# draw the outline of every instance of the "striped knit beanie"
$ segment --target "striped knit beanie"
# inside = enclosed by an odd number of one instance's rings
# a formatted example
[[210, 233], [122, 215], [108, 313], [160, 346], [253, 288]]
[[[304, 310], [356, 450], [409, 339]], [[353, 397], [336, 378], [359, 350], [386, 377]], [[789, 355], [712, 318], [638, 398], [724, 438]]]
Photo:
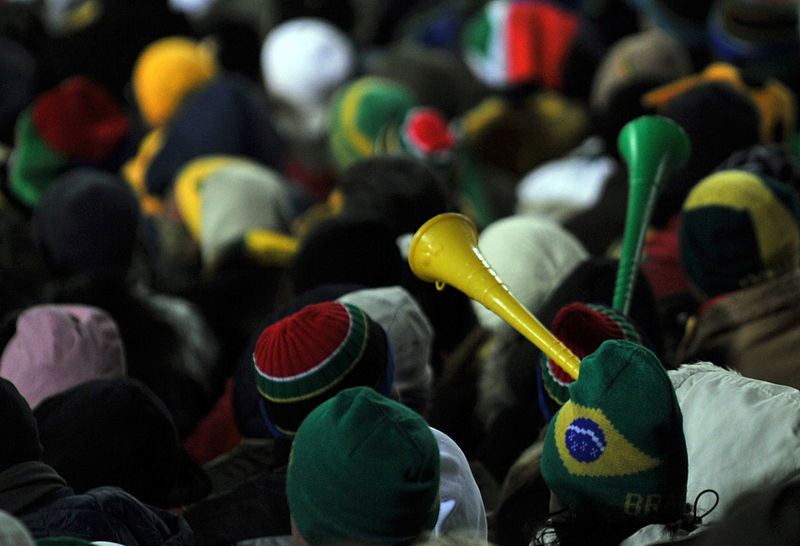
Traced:
[[708, 298], [757, 284], [797, 268], [800, 258], [800, 199], [796, 191], [787, 184], [744, 171], [729, 170], [716, 173], [705, 178], [694, 187], [684, 202], [679, 228], [680, 260], [688, 279]]
[[569, 399], [549, 423], [543, 446], [541, 473], [550, 490], [575, 514], [605, 520], [628, 533], [649, 524], [673, 522], [681, 518], [685, 507], [688, 469], [686, 443], [683, 433], [682, 416], [673, 387], [660, 361], [651, 351], [633, 342], [622, 340], [607, 340], [596, 351], [582, 360], [579, 379], [569, 386]]
[[479, 80], [493, 89], [505, 89], [533, 83], [555, 90], [562, 90], [564, 86], [564, 71], [571, 49], [580, 29], [580, 22], [577, 15], [553, 3], [525, 1], [491, 0], [466, 23], [462, 38], [462, 50], [465, 62]]
[[328, 134], [330, 151], [337, 168], [343, 170], [356, 161], [374, 155], [376, 141], [388, 124], [398, 123], [415, 104], [415, 98], [411, 90], [404, 85], [391, 79], [374, 76], [366, 76], [355, 80], [339, 89], [332, 99], [328, 114]]
[[356, 386], [372, 387], [385, 396], [390, 393], [394, 371], [393, 357], [384, 330], [360, 308], [348, 303], [325, 302], [310, 305], [266, 328], [257, 341], [253, 356], [257, 389], [262, 397], [262, 412], [271, 431], [278, 437], [293, 437], [304, 418], [315, 408], [344, 389]]
[[75, 76], [38, 96], [32, 104], [21, 113], [17, 121], [15, 146], [16, 154], [10, 170], [7, 189], [10, 198], [27, 209], [35, 208], [44, 190], [62, 173], [75, 166], [93, 166], [115, 168], [113, 157], [119, 152], [130, 129], [130, 123], [122, 109], [108, 91], [89, 79], [81, 76]]
[[[602, 304], [575, 302], [562, 308], [555, 317], [551, 329], [552, 333], [580, 359], [592, 353], [605, 341], [611, 339], [623, 339], [632, 341], [641, 345], [645, 345], [644, 337], [628, 317], [609, 306]], [[555, 411], [569, 399], [569, 386], [574, 380], [553, 360], [543, 353], [540, 359], [541, 382], [548, 397], [541, 406], [546, 418], [550, 419]]]

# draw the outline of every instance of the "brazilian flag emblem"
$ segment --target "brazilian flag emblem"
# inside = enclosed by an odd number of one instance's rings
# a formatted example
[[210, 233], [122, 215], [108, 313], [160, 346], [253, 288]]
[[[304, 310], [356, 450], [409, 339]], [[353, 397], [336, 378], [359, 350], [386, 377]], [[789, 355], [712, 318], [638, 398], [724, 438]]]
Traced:
[[662, 460], [644, 453], [623, 436], [603, 413], [600, 409], [583, 407], [577, 404], [569, 402], [562, 407], [555, 420], [555, 438], [560, 458], [570, 473], [581, 476], [621, 476], [650, 470], [661, 464]]

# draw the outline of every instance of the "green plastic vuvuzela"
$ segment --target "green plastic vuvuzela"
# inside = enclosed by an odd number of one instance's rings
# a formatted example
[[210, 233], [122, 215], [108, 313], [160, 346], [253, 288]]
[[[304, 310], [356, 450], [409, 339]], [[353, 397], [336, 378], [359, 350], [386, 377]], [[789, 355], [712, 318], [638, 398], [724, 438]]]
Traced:
[[664, 180], [687, 164], [691, 151], [690, 139], [682, 127], [668, 118], [661, 116], [641, 116], [626, 124], [618, 135], [618, 149], [627, 164], [629, 185], [628, 205], [621, 253], [613, 300], [613, 308], [627, 315], [630, 306], [635, 276], [639, 265], [642, 249], [655, 202]]

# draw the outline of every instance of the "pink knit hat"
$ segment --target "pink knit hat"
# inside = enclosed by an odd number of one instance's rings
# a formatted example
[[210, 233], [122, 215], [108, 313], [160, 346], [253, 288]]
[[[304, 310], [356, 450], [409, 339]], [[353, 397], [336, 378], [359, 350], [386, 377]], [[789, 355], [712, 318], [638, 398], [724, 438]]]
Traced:
[[92, 379], [125, 376], [126, 364], [123, 345], [116, 323], [106, 312], [98, 308], [80, 305], [39, 305], [29, 308], [20, 314], [16, 323], [16, 332], [6, 346], [0, 359], [0, 376], [10, 380], [33, 408], [46, 398], [75, 385]]

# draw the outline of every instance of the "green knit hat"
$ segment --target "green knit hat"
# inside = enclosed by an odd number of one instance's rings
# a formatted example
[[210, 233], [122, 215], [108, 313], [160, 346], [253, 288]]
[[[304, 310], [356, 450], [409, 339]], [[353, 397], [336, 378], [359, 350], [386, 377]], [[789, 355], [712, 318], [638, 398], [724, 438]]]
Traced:
[[437, 441], [424, 419], [412, 410], [379, 394], [371, 388], [357, 387], [344, 390], [312, 411], [301, 425], [294, 440], [289, 462], [286, 491], [291, 514], [301, 535], [312, 545], [347, 540], [384, 543], [408, 543], [436, 524], [439, 508], [440, 457]]
[[682, 426], [682, 415], [671, 383], [662, 365], [652, 352], [638, 344], [627, 340], [608, 340], [581, 362], [579, 379], [569, 386], [570, 400], [559, 410], [549, 424], [543, 448], [541, 472], [551, 491], [576, 514], [605, 519], [634, 530], [651, 523], [676, 521], [682, 515], [685, 505], [687, 474], [687, 452]]
[[342, 171], [357, 160], [373, 155], [375, 144], [385, 127], [391, 123], [399, 123], [409, 109], [415, 105], [415, 99], [410, 89], [400, 83], [390, 79], [376, 76], [365, 76], [342, 87], [334, 96], [331, 103], [328, 120], [328, 131], [330, 150], [336, 166]]

